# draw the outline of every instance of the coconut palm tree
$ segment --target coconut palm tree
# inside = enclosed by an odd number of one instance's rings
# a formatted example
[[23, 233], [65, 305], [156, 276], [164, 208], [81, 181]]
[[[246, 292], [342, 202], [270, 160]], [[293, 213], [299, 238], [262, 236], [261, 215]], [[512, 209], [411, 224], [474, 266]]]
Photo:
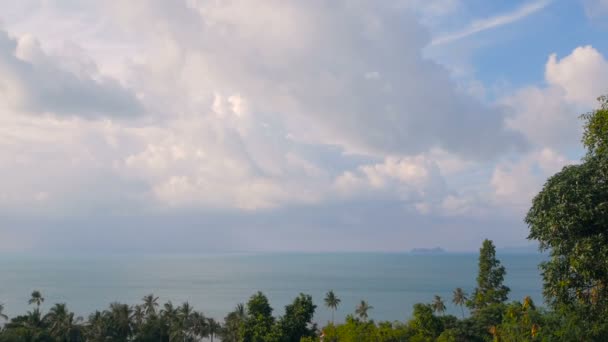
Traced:
[[240, 304], [237, 304], [234, 311], [236, 315], [239, 319], [244, 320], [246, 317], [246, 312], [245, 305], [242, 303], [238, 303]]
[[360, 304], [356, 308], [355, 312], [363, 321], [367, 321], [368, 315], [368, 311], [374, 308], [371, 306], [366, 302], [367, 301], [361, 300]]
[[87, 321], [86, 328], [85, 332], [86, 332], [87, 341], [102, 341], [106, 340], [105, 331], [106, 333], [106, 317], [103, 313], [99, 311], [95, 311], [94, 313], [90, 314]]
[[466, 292], [463, 291], [462, 288], [456, 288], [453, 292], [453, 297], [452, 302], [456, 305], [460, 306], [462, 314], [463, 319], [464, 317], [464, 311], [463, 307], [467, 301], [468, 300]]
[[132, 310], [132, 314], [133, 324], [136, 331], [139, 331], [143, 324], [145, 320], [146, 315], [142, 305], [135, 305]]
[[112, 332], [116, 336], [119, 341], [126, 341], [132, 335], [131, 308], [126, 304], [122, 304], [117, 302], [110, 304], [109, 318]]
[[331, 309], [332, 313], [332, 325], [334, 322], [334, 314], [338, 307], [341, 301], [342, 300], [338, 298], [333, 291], [334, 290], [330, 290], [326, 295], [325, 300], [324, 298], [325, 306], [330, 309]]
[[442, 314], [445, 312], [446, 308], [446, 307], [441, 297], [435, 294], [433, 304], [431, 305], [434, 311], [440, 314]]
[[221, 325], [212, 318], [208, 318], [207, 322], [208, 324], [208, 331], [210, 339], [211, 342], [213, 342], [214, 338], [215, 335], [220, 331], [221, 327]]
[[156, 314], [156, 307], [158, 307], [159, 306], [158, 301], [159, 297], [155, 297], [152, 293], [143, 297], [143, 308], [147, 317], [148, 317], [152, 316]]
[[42, 297], [42, 295], [40, 291], [36, 290], [34, 290], [31, 295], [31, 298], [29, 299], [28, 304], [36, 304], [37, 308], [38, 310], [40, 306], [44, 301], [44, 297]]
[[200, 312], [194, 311], [191, 316], [192, 326], [192, 333], [202, 339], [208, 337], [208, 323], [206, 317]]
[[8, 316], [3, 312], [4, 310], [4, 304], [0, 304], [0, 319], [4, 320], [4, 321], [8, 320]]
[[57, 341], [71, 341], [79, 338], [81, 334], [81, 331], [79, 323], [82, 321], [81, 317], [74, 318], [74, 313], [68, 310], [66, 304], [60, 303], [52, 307], [44, 318], [45, 321], [48, 325], [49, 331], [52, 337]]

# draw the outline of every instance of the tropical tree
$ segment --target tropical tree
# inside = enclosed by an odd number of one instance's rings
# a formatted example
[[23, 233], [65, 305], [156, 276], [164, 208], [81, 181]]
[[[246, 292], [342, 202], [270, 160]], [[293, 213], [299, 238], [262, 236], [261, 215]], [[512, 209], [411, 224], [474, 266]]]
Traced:
[[464, 292], [462, 288], [456, 288], [453, 292], [453, 297], [452, 301], [455, 305], [460, 306], [462, 314], [463, 320], [464, 318], [464, 310], [463, 308], [467, 301], [468, 300], [466, 292]]
[[506, 271], [504, 267], [496, 257], [496, 252], [494, 244], [491, 240], [485, 239], [480, 249], [479, 262], [479, 267], [477, 279], [477, 286], [474, 291], [472, 297], [468, 303], [471, 308], [478, 310], [493, 304], [497, 304], [505, 302], [508, 294], [510, 290], [508, 286], [503, 285], [504, 278]]
[[62, 303], [58, 303], [53, 306], [45, 316], [44, 319], [48, 327], [50, 335], [57, 341], [66, 341], [64, 342], [81, 340], [82, 336], [81, 337], [82, 331], [80, 325], [82, 318], [79, 317], [75, 318], [74, 313], [69, 311], [66, 304]]
[[437, 295], [435, 295], [434, 298], [432, 305], [433, 310], [437, 313], [442, 314], [445, 312], [446, 308], [446, 307], [441, 297]]
[[156, 314], [156, 308], [159, 306], [158, 301], [159, 297], [155, 297], [152, 293], [143, 297], [143, 308], [145, 312], [146, 316], [150, 317]]
[[115, 303], [110, 304], [109, 318], [109, 322], [113, 336], [118, 341], [127, 341], [132, 333], [132, 323], [131, 318], [132, 310], [127, 304]]
[[310, 295], [306, 295], [301, 293], [293, 302], [285, 307], [285, 313], [277, 322], [275, 334], [279, 341], [299, 341], [304, 337], [311, 337], [315, 336], [317, 326], [312, 323], [312, 319], [316, 308]]
[[207, 318], [200, 312], [194, 311], [191, 315], [192, 333], [196, 336], [200, 337], [201, 339], [209, 336], [209, 327]]
[[222, 342], [238, 342], [241, 340], [239, 338], [241, 327], [247, 318], [245, 306], [241, 303], [236, 306], [234, 310], [227, 315], [224, 319], [224, 324], [222, 329], [220, 333]]
[[86, 323], [85, 328], [85, 334], [87, 341], [101, 342], [106, 340], [106, 334], [107, 322], [106, 318], [103, 313], [99, 311], [95, 311], [94, 313], [90, 314]]
[[368, 317], [368, 311], [374, 308], [371, 306], [364, 300], [362, 300], [356, 308], [355, 312], [364, 322], [367, 321]]
[[268, 299], [262, 292], [258, 292], [252, 296], [247, 303], [247, 318], [243, 324], [240, 338], [245, 342], [251, 342], [266, 341], [274, 324], [274, 317], [271, 315], [273, 310], [269, 303]]
[[221, 329], [221, 325], [212, 318], [208, 318], [207, 320], [208, 328], [208, 334], [210, 338], [210, 341], [213, 342], [214, 338], [214, 336], [218, 334], [219, 333]]
[[341, 300], [335, 294], [333, 290], [330, 290], [326, 295], [324, 300], [325, 304], [325, 306], [331, 310], [332, 314], [332, 325], [334, 322], [334, 314], [340, 304]]
[[598, 99], [600, 104], [598, 109], [582, 116], [584, 123], [583, 144], [588, 151], [580, 164], [567, 166], [548, 179], [540, 193], [536, 194], [525, 220], [530, 229], [529, 239], [538, 240], [541, 251], [549, 251], [549, 260], [541, 264], [544, 293], [545, 298], [552, 308], [577, 323], [571, 325], [587, 333], [585, 340], [608, 340], [608, 169], [608, 97], [604, 96]]
[[8, 321], [8, 316], [3, 312], [4, 310], [4, 305], [2, 304], [0, 304], [0, 319], [2, 319], [6, 321], [7, 319]]
[[28, 304], [35, 304], [37, 307], [38, 310], [40, 306], [44, 301], [44, 298], [39, 290], [34, 290], [31, 294], [31, 298], [29, 299]]

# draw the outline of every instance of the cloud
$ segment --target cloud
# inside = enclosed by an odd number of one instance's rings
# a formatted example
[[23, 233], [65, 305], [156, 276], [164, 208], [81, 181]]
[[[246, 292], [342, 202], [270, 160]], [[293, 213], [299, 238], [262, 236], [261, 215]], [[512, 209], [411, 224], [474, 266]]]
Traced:
[[32, 35], [24, 35], [18, 38], [11, 38], [6, 31], [0, 31], [0, 97], [3, 101], [14, 109], [37, 114], [48, 113], [86, 117], [128, 117], [140, 113], [142, 109], [134, 94], [126, 89], [115, 80], [82, 69], [77, 72], [68, 69], [61, 65], [60, 59], [68, 56], [55, 57], [47, 55], [41, 48], [37, 40]]
[[489, 30], [516, 22], [525, 18], [543, 9], [550, 4], [551, 0], [541, 0], [525, 4], [512, 12], [474, 21], [470, 23], [468, 27], [458, 31], [444, 34], [437, 37], [431, 41], [431, 45], [439, 45], [448, 43], [459, 40], [483, 31]]
[[579, 115], [595, 107], [597, 97], [608, 92], [608, 63], [598, 51], [590, 46], [583, 46], [575, 49], [567, 56], [559, 60], [555, 54], [550, 55], [545, 66], [545, 73], [546, 87], [527, 87], [520, 89], [512, 95], [500, 100], [513, 111], [513, 116], [507, 119], [507, 124], [512, 128], [524, 133], [529, 140], [537, 145], [558, 148], [571, 147], [579, 144], [581, 129]]
[[565, 91], [565, 99], [570, 102], [583, 104], [589, 106], [595, 105], [598, 96], [608, 92], [608, 61], [603, 57], [601, 53], [589, 45], [578, 47], [572, 51], [572, 53], [558, 61], [556, 53], [550, 56], [546, 66], [545, 76], [548, 83], [559, 87]]
[[583, 5], [587, 16], [593, 19], [598, 19], [604, 17], [608, 14], [608, 0], [582, 0]]
[[[145, 30], [158, 39], [151, 49], [141, 76], [152, 84], [170, 82], [185, 95], [195, 92], [200, 96], [216, 91], [240, 94], [250, 105], [252, 110], [284, 116], [290, 133], [303, 140], [339, 146], [350, 152], [369, 154], [417, 154], [437, 147], [471, 158], [485, 158], [522, 145], [521, 137], [503, 127], [504, 114], [500, 109], [488, 106], [460, 91], [450, 78], [448, 71], [436, 63], [423, 57], [422, 50], [428, 41], [428, 34], [407, 9], [399, 10], [377, 3], [339, 1], [329, 4], [318, 1], [269, 1], [261, 5], [253, 1], [175, 3], [168, 9], [160, 2], [143, 10], [139, 4], [123, 4], [114, 9], [127, 17], [122, 21], [127, 30]], [[204, 32], [201, 39], [193, 36], [192, 32]], [[149, 22], [163, 23], [149, 28]], [[154, 76], [169, 77], [165, 79], [149, 79]], [[257, 12], [255, 17], [248, 15], [253, 11]]]

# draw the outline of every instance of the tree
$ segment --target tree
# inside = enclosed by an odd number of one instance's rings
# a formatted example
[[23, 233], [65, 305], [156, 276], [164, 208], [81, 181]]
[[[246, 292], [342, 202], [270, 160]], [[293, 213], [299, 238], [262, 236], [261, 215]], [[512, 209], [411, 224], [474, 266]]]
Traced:
[[285, 313], [283, 317], [281, 317], [276, 326], [278, 331], [275, 334], [279, 341], [300, 341], [301, 338], [315, 336], [316, 326], [312, 324], [312, 320], [316, 308], [310, 295], [306, 295], [301, 293], [293, 302], [285, 307]]
[[208, 332], [210, 339], [211, 342], [213, 342], [214, 338], [214, 336], [218, 334], [219, 333], [221, 329], [221, 325], [212, 318], [208, 318], [207, 322], [208, 326]]
[[335, 294], [333, 290], [330, 290], [326, 295], [325, 300], [324, 298], [325, 306], [328, 308], [332, 311], [332, 325], [334, 322], [334, 314], [338, 307], [341, 301]]
[[583, 145], [588, 149], [580, 165], [566, 166], [559, 172], [548, 179], [543, 188], [535, 197], [525, 219], [530, 229], [529, 239], [539, 241], [541, 251], [549, 251], [549, 260], [541, 264], [544, 294], [547, 301], [554, 309], [573, 319], [579, 320], [579, 326], [589, 334], [586, 339], [608, 339], [608, 97], [604, 96], [598, 99], [600, 103], [599, 109], [582, 116], [584, 123]]
[[453, 297], [452, 302], [456, 305], [460, 306], [462, 314], [463, 320], [464, 318], [464, 311], [463, 307], [466, 303], [468, 299], [467, 296], [466, 292], [464, 292], [462, 288], [456, 288], [453, 293]]
[[2, 304], [0, 304], [0, 318], [6, 321], [7, 319], [8, 321], [8, 316], [3, 312], [4, 310], [4, 305]]
[[159, 298], [154, 296], [153, 294], [150, 294], [143, 297], [143, 308], [145, 312], [146, 316], [150, 317], [156, 314], [156, 308], [159, 306], [158, 301]]
[[127, 341], [132, 333], [131, 308], [127, 304], [115, 303], [110, 304], [109, 319], [110, 328], [112, 335], [116, 341]]
[[414, 335], [411, 340], [414, 341], [434, 341], [441, 333], [443, 329], [441, 321], [433, 314], [433, 309], [431, 305], [418, 303], [414, 305], [413, 318], [409, 321], [409, 325], [413, 331]]
[[252, 296], [247, 303], [247, 318], [243, 325], [242, 334], [241, 339], [242, 337], [243, 342], [257, 342], [266, 341], [268, 336], [271, 332], [272, 327], [274, 323], [274, 319], [272, 315], [273, 310], [268, 301], [267, 297], [262, 292], [258, 292]]
[[434, 298], [432, 305], [433, 310], [437, 313], [442, 314], [445, 312], [446, 308], [446, 307], [441, 297], [437, 295], [435, 295]]
[[246, 313], [245, 306], [241, 303], [236, 306], [234, 310], [227, 315], [224, 319], [224, 324], [220, 333], [222, 342], [239, 342], [240, 331], [242, 326], [246, 319]]
[[367, 321], [368, 315], [368, 311], [374, 308], [371, 306], [366, 302], [367, 301], [361, 300], [355, 311], [355, 312], [364, 322]]
[[477, 286], [473, 293], [472, 297], [468, 303], [471, 308], [478, 310], [493, 304], [497, 304], [505, 302], [510, 289], [506, 286], [503, 283], [506, 272], [504, 267], [496, 257], [495, 247], [492, 241], [485, 239], [480, 249], [479, 262], [479, 269], [477, 279]]
[[83, 320], [79, 317], [75, 319], [74, 313], [69, 311], [66, 304], [60, 303], [53, 306], [45, 316], [44, 319], [48, 325], [48, 327], [50, 334], [55, 340], [64, 342], [81, 340], [81, 329], [79, 323]]
[[44, 297], [43, 299], [41, 292], [37, 290], [34, 290], [31, 295], [31, 298], [29, 299], [28, 304], [35, 304], [37, 307], [38, 310], [40, 306], [44, 301]]

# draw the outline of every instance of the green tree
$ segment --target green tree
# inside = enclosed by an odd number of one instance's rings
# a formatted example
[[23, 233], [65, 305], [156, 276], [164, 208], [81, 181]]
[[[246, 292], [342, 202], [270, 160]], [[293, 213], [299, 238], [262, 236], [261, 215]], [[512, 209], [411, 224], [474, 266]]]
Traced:
[[340, 304], [341, 300], [335, 294], [333, 290], [330, 290], [326, 295], [324, 300], [325, 304], [325, 306], [331, 310], [332, 312], [332, 323], [334, 323], [334, 314]]
[[154, 296], [153, 294], [149, 294], [149, 295], [144, 296], [142, 300], [143, 302], [143, 308], [145, 312], [146, 316], [150, 317], [156, 314], [156, 308], [159, 306], [158, 301], [159, 298]]
[[31, 294], [31, 298], [29, 299], [28, 304], [35, 304], [37, 307], [38, 310], [40, 306], [44, 301], [44, 298], [39, 290], [34, 290]]
[[279, 341], [298, 341], [303, 337], [310, 337], [315, 336], [316, 330], [316, 325], [312, 324], [312, 320], [316, 308], [310, 295], [300, 294], [293, 302], [285, 307], [285, 314], [279, 320], [276, 325], [278, 332], [274, 335], [277, 336]]
[[435, 294], [433, 303], [431, 305], [435, 313], [442, 314], [445, 312], [446, 308], [446, 307], [441, 297]]
[[507, 286], [503, 285], [504, 278], [506, 271], [504, 267], [496, 257], [496, 252], [495, 247], [492, 241], [486, 239], [483, 243], [480, 252], [478, 266], [477, 286], [474, 291], [472, 297], [468, 303], [473, 310], [478, 310], [493, 304], [497, 304], [505, 302], [508, 294], [510, 290]]
[[413, 341], [432, 341], [440, 335], [443, 329], [441, 320], [433, 314], [433, 309], [431, 305], [418, 303], [414, 305], [413, 318], [407, 323], [412, 330], [413, 335], [410, 340]]
[[466, 292], [464, 292], [462, 288], [456, 288], [453, 292], [453, 297], [452, 301], [454, 305], [460, 306], [461, 310], [463, 320], [464, 318], [464, 308], [463, 308], [467, 301], [468, 300]]
[[78, 317], [74, 318], [74, 313], [69, 311], [66, 304], [62, 303], [58, 303], [53, 306], [45, 316], [44, 319], [48, 325], [50, 335], [58, 342], [67, 342], [83, 340], [82, 331], [80, 324], [82, 318]]
[[208, 334], [210, 338], [210, 341], [213, 342], [214, 338], [221, 330], [221, 325], [216, 321], [212, 318], [208, 318], [207, 321], [208, 330]]
[[559, 172], [548, 179], [540, 193], [535, 196], [525, 220], [530, 229], [529, 239], [538, 240], [542, 251], [549, 251], [549, 260], [540, 264], [543, 281], [544, 296], [553, 309], [570, 319], [578, 321], [576, 325], [585, 332], [584, 339], [608, 340], [608, 97], [599, 97], [600, 105], [598, 109], [582, 116], [584, 123], [584, 132], [582, 141], [588, 152], [579, 165], [566, 166]]
[[356, 308], [355, 312], [364, 322], [367, 321], [368, 317], [368, 311], [374, 308], [371, 306], [364, 300], [361, 300], [359, 304]]
[[110, 304], [109, 317], [109, 324], [110, 330], [112, 334], [113, 339], [118, 342], [123, 341], [128, 341], [132, 333], [131, 308], [127, 304], [115, 303]]
[[8, 320], [8, 316], [5, 314], [4, 313], [4, 305], [2, 304], [0, 304], [0, 319], [3, 319], [4, 321]]
[[243, 342], [259, 342], [266, 341], [267, 337], [271, 332], [272, 327], [274, 323], [274, 317], [271, 315], [273, 310], [268, 301], [267, 297], [262, 292], [258, 292], [252, 296], [247, 303], [247, 318], [243, 325], [242, 334], [241, 339], [242, 337]]
[[240, 338], [241, 328], [244, 323], [246, 319], [246, 313], [245, 306], [240, 302], [233, 311], [228, 314], [224, 319], [224, 324], [222, 329], [220, 332], [222, 342], [239, 342]]

